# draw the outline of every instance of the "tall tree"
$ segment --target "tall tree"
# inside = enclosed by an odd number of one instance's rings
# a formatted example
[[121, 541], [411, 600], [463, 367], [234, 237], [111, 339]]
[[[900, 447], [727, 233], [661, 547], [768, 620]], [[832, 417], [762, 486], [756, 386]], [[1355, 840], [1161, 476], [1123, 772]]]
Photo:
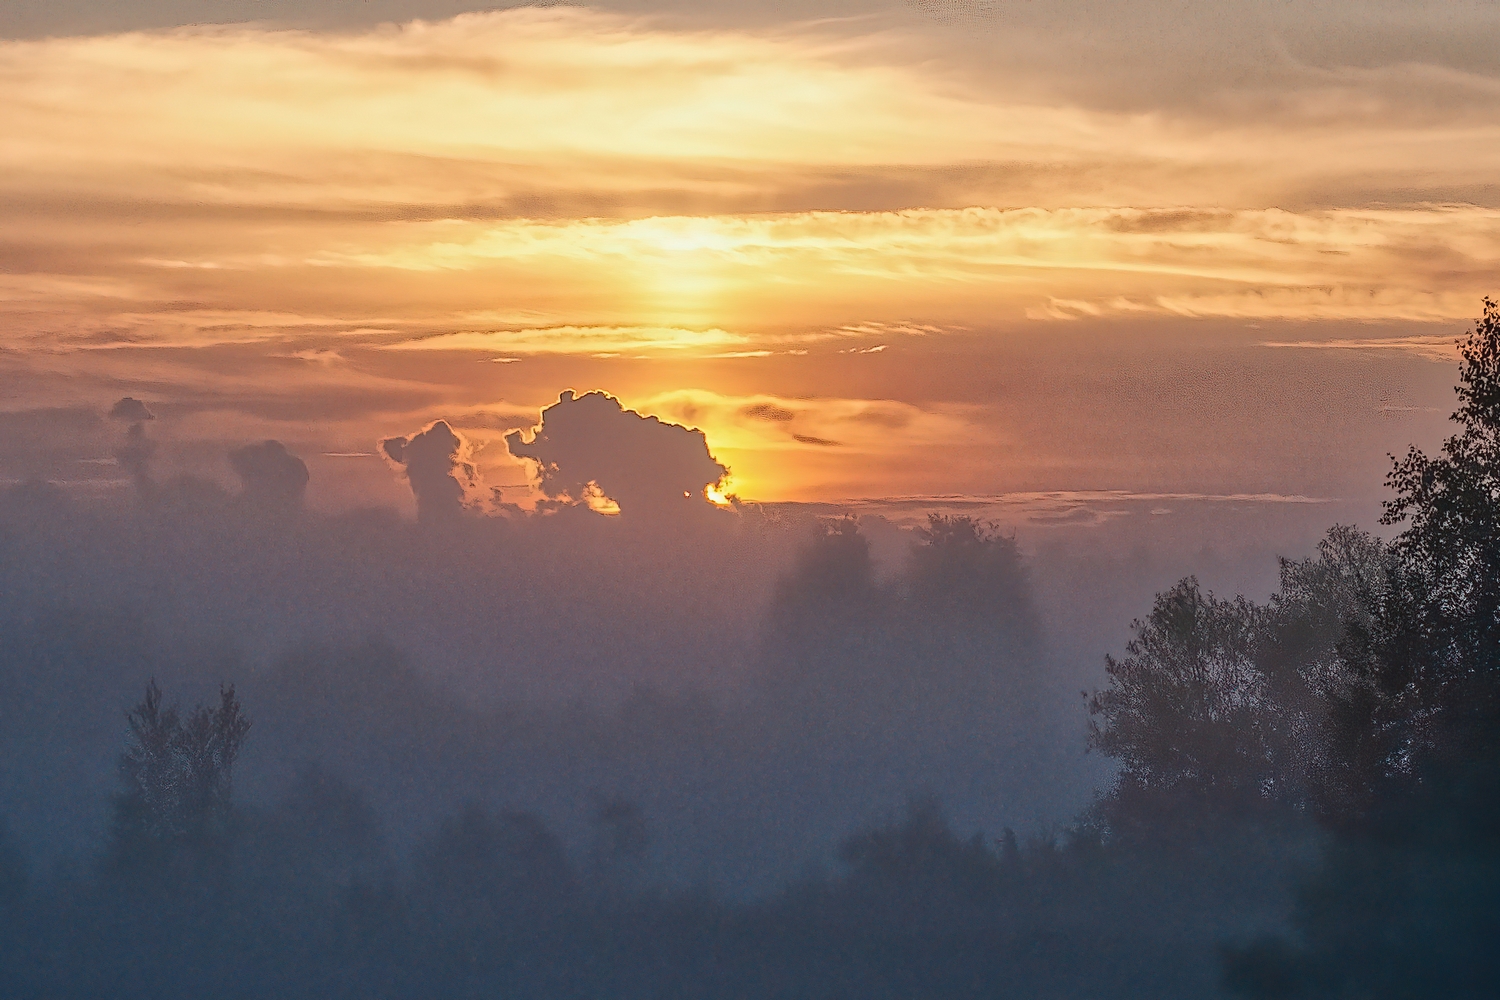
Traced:
[[1493, 902], [1500, 893], [1500, 306], [1486, 298], [1483, 315], [1461, 346], [1458, 428], [1434, 458], [1415, 448], [1394, 462], [1388, 481], [1396, 496], [1386, 504], [1384, 523], [1405, 525], [1385, 559], [1384, 584], [1366, 588], [1371, 614], [1349, 618], [1339, 653], [1348, 671], [1342, 691], [1330, 700], [1334, 755], [1343, 761], [1349, 803], [1326, 850], [1322, 870], [1301, 886], [1296, 944], [1272, 939], [1226, 953], [1226, 984], [1233, 992], [1256, 997], [1312, 996], [1389, 998], [1493, 996], [1500, 971], [1500, 919]]
[[1430, 457], [1415, 447], [1394, 463], [1387, 482], [1397, 495], [1386, 503], [1382, 523], [1407, 525], [1395, 539], [1402, 585], [1392, 589], [1385, 618], [1387, 629], [1377, 678], [1387, 691], [1413, 702], [1413, 712], [1482, 706], [1493, 715], [1500, 676], [1500, 304], [1486, 297], [1482, 316], [1460, 346], [1459, 409], [1451, 416], [1461, 429], [1445, 441], [1439, 456]]

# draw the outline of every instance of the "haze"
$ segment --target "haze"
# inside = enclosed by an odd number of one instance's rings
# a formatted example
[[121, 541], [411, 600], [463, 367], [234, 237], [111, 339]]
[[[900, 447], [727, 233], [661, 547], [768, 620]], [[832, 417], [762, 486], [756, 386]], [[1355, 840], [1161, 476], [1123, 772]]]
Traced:
[[[467, 5], [437, 0], [11, 1], [0, 14], [0, 700], [0, 929], [13, 868], [48, 915], [15, 923], [132, 953], [96, 897], [146, 785], [138, 702], [148, 682], [185, 711], [230, 683], [253, 727], [222, 765], [221, 816], [246, 824], [240, 868], [271, 884], [333, 840], [369, 853], [295, 878], [399, 899], [412, 942], [489, 941], [486, 921], [430, 887], [464, 882], [439, 860], [456, 843], [527, 843], [525, 899], [560, 899], [558, 945], [535, 969], [636, 967], [581, 942], [710, 898], [723, 925], [789, 935], [759, 995], [962, 995], [989, 988], [943, 929], [917, 949], [956, 978], [825, 969], [789, 927], [857, 927], [862, 906], [899, 929], [948, 927], [970, 902], [916, 911], [871, 872], [924, 850], [953, 861], [958, 897], [1040, 900], [1005, 941], [1054, 941], [1011, 969], [1019, 996], [1275, 994], [1252, 970], [1289, 969], [1311, 996], [1328, 981], [1246, 944], [1308, 931], [1300, 875], [1348, 832], [1280, 772], [1256, 793], [1289, 811], [1156, 869], [1159, 842], [1129, 840], [1139, 768], [1106, 693], [1169, 601], [1245, 595], [1235, 620], [1280, 651], [1289, 606], [1313, 615], [1317, 663], [1347, 658], [1372, 591], [1358, 567], [1396, 565], [1389, 456], [1438, 449], [1452, 428], [1459, 339], [1493, 311], [1500, 247], [1500, 7], [1491, 2], [948, 0]], [[516, 995], [719, 995], [669, 959], [625, 983], [482, 971], [442, 959], [390, 996], [514, 989]], [[122, 973], [102, 957], [95, 980], [26, 972], [37, 996], [203, 988], [192, 974]], [[1117, 849], [1098, 914], [1085, 870], [1045, 859]], [[334, 927], [312, 889], [295, 915], [243, 917], [256, 928]], [[1148, 884], [1171, 904], [1117, 940], [1088, 921], [1152, 911]], [[332, 808], [363, 831], [276, 838]], [[357, 990], [368, 981], [322, 945], [310, 950]], [[306, 970], [279, 952], [264, 968]]]

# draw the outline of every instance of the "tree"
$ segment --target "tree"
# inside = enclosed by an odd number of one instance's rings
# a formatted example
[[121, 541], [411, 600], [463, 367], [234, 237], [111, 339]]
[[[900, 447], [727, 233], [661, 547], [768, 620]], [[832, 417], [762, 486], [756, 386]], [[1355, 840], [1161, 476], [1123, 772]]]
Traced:
[[1266, 680], [1255, 662], [1266, 620], [1265, 610], [1240, 597], [1228, 602], [1204, 593], [1190, 576], [1159, 596], [1148, 618], [1132, 623], [1134, 634], [1123, 659], [1105, 658], [1111, 686], [1090, 699], [1090, 745], [1122, 763], [1121, 785], [1155, 791], [1231, 792], [1257, 794], [1273, 773], [1273, 759], [1266, 737]]
[[202, 843], [223, 834], [232, 809], [233, 768], [251, 724], [242, 712], [233, 685], [221, 687], [218, 707], [199, 706], [184, 719], [175, 706], [164, 706], [161, 691], [153, 679], [147, 684], [142, 701], [126, 715], [131, 738], [120, 760], [120, 776], [124, 788], [115, 801], [116, 850], [128, 855], [143, 848], [186, 842]]
[[1500, 304], [1486, 297], [1482, 316], [1460, 346], [1459, 408], [1451, 417], [1462, 429], [1444, 442], [1440, 456], [1432, 458], [1413, 446], [1403, 459], [1395, 459], [1386, 483], [1397, 495], [1386, 503], [1382, 523], [1407, 525], [1394, 541], [1401, 569], [1400, 587], [1393, 588], [1385, 615], [1386, 635], [1377, 675], [1384, 688], [1413, 702], [1413, 711], [1473, 706], [1477, 699], [1493, 715], [1500, 672]]
[[993, 527], [966, 516], [930, 515], [927, 524], [916, 529], [918, 542], [912, 549], [907, 575], [912, 593], [946, 623], [984, 624], [995, 629], [1024, 635], [1030, 633], [1032, 609], [1027, 575], [1015, 536], [1000, 534]]
[[1500, 498], [1500, 306], [1486, 298], [1482, 317], [1460, 347], [1459, 432], [1446, 440], [1437, 458], [1413, 448], [1396, 460], [1387, 481], [1396, 496], [1386, 504], [1383, 523], [1406, 525], [1361, 585], [1367, 611], [1350, 615], [1338, 650], [1345, 674], [1329, 698], [1332, 759], [1343, 763], [1342, 787], [1348, 799], [1318, 872], [1301, 886], [1296, 945], [1272, 939], [1226, 952], [1226, 986], [1247, 996], [1478, 997], [1493, 995], [1500, 964], [1494, 944], [1500, 932], [1494, 901], [1500, 891]]
[[876, 582], [869, 544], [852, 517], [819, 521], [809, 542], [799, 553], [793, 570], [778, 582], [767, 615], [764, 644], [761, 650], [762, 678], [772, 696], [782, 701], [815, 704], [847, 697], [851, 683], [868, 680], [871, 664], [886, 644], [883, 635], [888, 618], [886, 596]]
[[1259, 606], [1240, 597], [1228, 602], [1202, 593], [1191, 577], [1158, 597], [1150, 617], [1133, 625], [1136, 633], [1123, 660], [1106, 659], [1111, 685], [1092, 697], [1092, 745], [1122, 763], [1120, 792], [1235, 793], [1313, 810], [1326, 819], [1353, 818], [1367, 808], [1409, 744], [1399, 723], [1404, 707], [1371, 666], [1387, 646], [1382, 615], [1391, 607], [1400, 576], [1396, 552], [1390, 545], [1356, 527], [1336, 525], [1326, 534], [1314, 559], [1281, 561], [1280, 587], [1267, 604]]
[[1393, 549], [1384, 541], [1355, 527], [1335, 525], [1320, 543], [1317, 558], [1298, 561], [1281, 559], [1280, 587], [1268, 606], [1268, 625], [1256, 660], [1267, 681], [1267, 695], [1276, 712], [1270, 721], [1281, 769], [1279, 792], [1312, 806], [1325, 819], [1356, 816], [1367, 807], [1393, 752], [1390, 700], [1370, 675], [1370, 639], [1379, 631], [1378, 612], [1386, 605], [1396, 567]]

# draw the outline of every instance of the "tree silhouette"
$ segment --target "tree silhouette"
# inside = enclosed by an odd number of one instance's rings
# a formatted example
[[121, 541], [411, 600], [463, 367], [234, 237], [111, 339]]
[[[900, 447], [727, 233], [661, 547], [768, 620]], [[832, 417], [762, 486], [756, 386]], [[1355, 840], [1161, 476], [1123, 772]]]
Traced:
[[1269, 732], [1278, 764], [1276, 794], [1313, 808], [1326, 819], [1355, 816], [1367, 808], [1392, 754], [1389, 701], [1369, 674], [1369, 642], [1379, 628], [1378, 613], [1387, 602], [1397, 564], [1391, 545], [1355, 527], [1336, 525], [1327, 532], [1314, 559], [1281, 561], [1280, 587], [1268, 606], [1268, 622], [1257, 657], [1275, 713]]
[[1365, 574], [1366, 613], [1349, 615], [1339, 653], [1348, 673], [1329, 701], [1333, 759], [1343, 762], [1342, 789], [1348, 800], [1318, 873], [1302, 885], [1296, 945], [1270, 938], [1226, 953], [1225, 980], [1231, 990], [1246, 996], [1492, 997], [1500, 970], [1500, 918], [1493, 903], [1500, 888], [1500, 604], [1500, 306], [1486, 298], [1482, 317], [1460, 347], [1459, 432], [1448, 438], [1437, 458], [1413, 448], [1394, 464], [1387, 483], [1397, 495], [1385, 505], [1384, 524], [1406, 524], [1383, 560], [1383, 573]]
[[1281, 561], [1280, 588], [1266, 605], [1203, 593], [1192, 577], [1159, 595], [1149, 617], [1132, 624], [1135, 634], [1123, 659], [1105, 658], [1111, 685], [1091, 698], [1091, 745], [1123, 765], [1112, 805], [1136, 797], [1132, 810], [1150, 814], [1166, 805], [1161, 793], [1277, 802], [1334, 819], [1356, 817], [1367, 809], [1411, 743], [1401, 725], [1406, 696], [1387, 687], [1379, 665], [1391, 649], [1385, 615], [1397, 605], [1401, 576], [1397, 553], [1390, 545], [1355, 527], [1335, 525], [1321, 542], [1316, 558]]
[[1186, 578], [1158, 597], [1149, 617], [1132, 623], [1135, 634], [1123, 659], [1105, 658], [1111, 686], [1091, 698], [1091, 745], [1121, 762], [1123, 785], [1159, 791], [1233, 792], [1256, 794], [1272, 773], [1272, 755], [1266, 741], [1266, 682], [1256, 660], [1266, 616], [1264, 610], [1241, 597], [1228, 602], [1203, 592], [1194, 578]]
[[907, 574], [913, 594], [946, 620], [981, 621], [1001, 630], [1030, 632], [1031, 599], [1026, 572], [1015, 535], [1002, 535], [991, 526], [969, 517], [931, 514], [927, 524], [916, 529], [918, 543], [912, 549]]
[[143, 698], [127, 715], [131, 738], [120, 760], [120, 777], [124, 788], [115, 801], [115, 834], [117, 851], [127, 856], [137, 851], [181, 842], [203, 843], [223, 834], [232, 808], [233, 768], [251, 724], [242, 712], [233, 685], [221, 687], [218, 707], [199, 706], [184, 719], [175, 706], [164, 706], [161, 692], [153, 678], [146, 687]]
[[1385, 504], [1383, 524], [1407, 524], [1395, 540], [1402, 576], [1386, 611], [1387, 632], [1376, 675], [1385, 690], [1413, 702], [1413, 711], [1480, 707], [1489, 716], [1495, 715], [1500, 663], [1500, 304], [1486, 297], [1482, 316], [1460, 346], [1459, 408], [1451, 417], [1462, 429], [1444, 442], [1440, 456], [1432, 458], [1414, 447], [1394, 463], [1387, 482], [1397, 495]]

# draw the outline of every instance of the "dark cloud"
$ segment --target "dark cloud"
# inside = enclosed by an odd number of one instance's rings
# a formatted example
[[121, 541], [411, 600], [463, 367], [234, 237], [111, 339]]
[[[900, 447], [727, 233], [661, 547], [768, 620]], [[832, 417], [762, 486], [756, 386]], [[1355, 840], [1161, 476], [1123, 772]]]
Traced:
[[745, 407], [741, 412], [745, 415], [755, 419], [778, 422], [788, 422], [794, 419], [795, 415], [791, 410], [769, 403], [760, 403]]
[[623, 514], [694, 510], [684, 504], [701, 504], [704, 487], [718, 483], [729, 471], [710, 454], [704, 432], [626, 410], [617, 399], [599, 390], [580, 396], [566, 390], [555, 404], [542, 410], [542, 422], [528, 442], [519, 431], [504, 438], [512, 456], [533, 461], [542, 492], [549, 498], [583, 499], [591, 484], [618, 504]]
[[795, 441], [805, 444], [822, 447], [837, 447], [841, 445], [840, 442], [809, 435], [799, 434], [792, 434]]
[[116, 402], [110, 410], [110, 417], [114, 419], [129, 423], [138, 423], [155, 419], [154, 415], [143, 401], [127, 396]]
[[130, 424], [124, 443], [116, 451], [115, 456], [121, 468], [128, 473], [140, 484], [149, 482], [150, 468], [150, 461], [156, 450], [156, 442], [146, 436], [143, 423]]
[[1190, 232], [1212, 232], [1221, 231], [1231, 222], [1233, 213], [1225, 210], [1173, 209], [1151, 209], [1132, 213], [1122, 213], [1111, 217], [1106, 225], [1113, 231], [1131, 233]]
[[243, 483], [245, 497], [253, 502], [275, 506], [295, 506], [302, 504], [309, 479], [308, 466], [298, 457], [288, 452], [281, 442], [273, 439], [233, 449], [228, 456], [230, 464]]
[[446, 421], [439, 420], [415, 435], [380, 440], [381, 451], [393, 462], [403, 468], [417, 505], [419, 519], [429, 521], [449, 519], [461, 513], [466, 507], [464, 483], [474, 483], [477, 477], [475, 466], [468, 460], [469, 450], [467, 441], [450, 427]]
[[1039, 512], [1031, 514], [1028, 519], [1030, 522], [1042, 524], [1089, 524], [1099, 522], [1108, 512], [1101, 512], [1088, 507], [1078, 506], [1063, 511]]

